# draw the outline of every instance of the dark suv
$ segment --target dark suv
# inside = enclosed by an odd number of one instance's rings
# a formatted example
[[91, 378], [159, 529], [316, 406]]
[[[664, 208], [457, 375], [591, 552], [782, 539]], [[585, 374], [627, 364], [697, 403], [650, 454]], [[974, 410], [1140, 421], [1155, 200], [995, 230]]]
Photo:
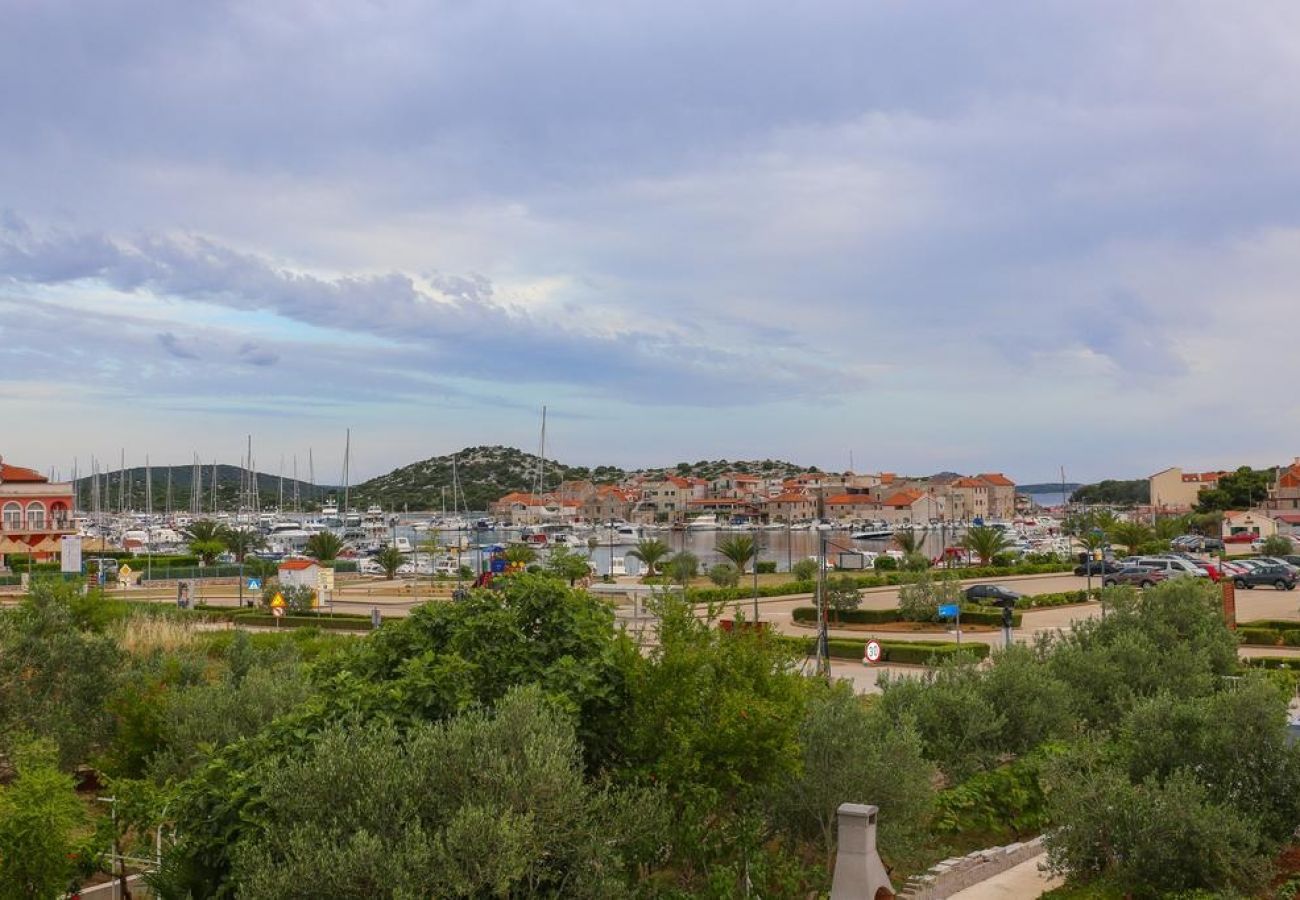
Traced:
[[1008, 602], [1013, 604], [1022, 597], [1022, 595], [1003, 586], [994, 584], [983, 584], [969, 586], [965, 591], [965, 596], [968, 601], [996, 605], [1000, 602]]
[[1234, 575], [1233, 582], [1237, 588], [1253, 589], [1256, 585], [1272, 585], [1278, 590], [1293, 590], [1297, 583], [1297, 574], [1296, 570], [1288, 566], [1274, 564], [1255, 566], [1248, 571]]
[[1119, 571], [1123, 567], [1114, 560], [1104, 559], [1102, 560], [1093, 560], [1082, 562], [1074, 568], [1073, 573], [1077, 576], [1087, 576], [1090, 568], [1092, 576], [1105, 576]]

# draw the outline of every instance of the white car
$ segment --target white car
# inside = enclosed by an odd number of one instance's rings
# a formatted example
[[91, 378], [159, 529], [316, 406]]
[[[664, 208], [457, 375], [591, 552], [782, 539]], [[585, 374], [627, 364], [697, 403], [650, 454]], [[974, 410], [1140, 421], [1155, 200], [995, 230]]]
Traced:
[[373, 558], [363, 558], [358, 563], [358, 572], [361, 574], [370, 575], [383, 574], [384, 570]]

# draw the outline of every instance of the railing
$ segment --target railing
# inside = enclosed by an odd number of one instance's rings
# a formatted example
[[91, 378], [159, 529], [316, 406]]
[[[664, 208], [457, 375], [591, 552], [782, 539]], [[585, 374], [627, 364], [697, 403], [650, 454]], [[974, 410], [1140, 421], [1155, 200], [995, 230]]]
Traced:
[[6, 519], [0, 521], [0, 534], [37, 534], [60, 533], [71, 533], [75, 530], [70, 520], [45, 520], [39, 523], [28, 521], [17, 521]]

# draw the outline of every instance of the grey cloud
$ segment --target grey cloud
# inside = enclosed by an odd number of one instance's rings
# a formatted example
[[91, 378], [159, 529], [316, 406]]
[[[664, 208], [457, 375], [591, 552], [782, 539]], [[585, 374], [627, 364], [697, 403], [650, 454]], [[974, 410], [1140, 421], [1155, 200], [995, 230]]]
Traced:
[[245, 343], [239, 347], [237, 353], [240, 361], [254, 366], [267, 367], [275, 365], [279, 359], [278, 354], [260, 347], [253, 343]]
[[199, 358], [198, 354], [183, 346], [173, 332], [164, 332], [157, 335], [157, 341], [170, 356], [180, 359], [191, 360]]
[[[728, 389], [759, 386], [773, 399], [818, 391], [830, 372], [824, 364], [783, 357], [781, 348], [759, 341], [739, 352], [716, 344], [690, 344], [666, 328], [659, 332], [631, 330], [599, 331], [541, 318], [494, 301], [491, 283], [481, 276], [437, 278], [443, 296], [432, 296], [403, 273], [327, 278], [287, 270], [204, 237], [147, 235], [129, 240], [62, 232], [37, 237], [30, 229], [0, 233], [0, 265], [14, 277], [33, 284], [56, 285], [90, 278], [122, 291], [147, 290], [163, 297], [204, 301], [244, 311], [266, 311], [312, 325], [344, 332], [362, 332], [403, 345], [420, 345], [430, 355], [424, 368], [461, 373], [490, 382], [528, 381], [578, 385], [600, 392], [644, 391], [645, 401], [711, 405], [721, 402]], [[48, 263], [72, 256], [83, 246], [98, 248], [93, 265], [71, 267]], [[259, 355], [258, 366], [275, 361]], [[852, 384], [853, 377], [840, 374], [841, 381]]]

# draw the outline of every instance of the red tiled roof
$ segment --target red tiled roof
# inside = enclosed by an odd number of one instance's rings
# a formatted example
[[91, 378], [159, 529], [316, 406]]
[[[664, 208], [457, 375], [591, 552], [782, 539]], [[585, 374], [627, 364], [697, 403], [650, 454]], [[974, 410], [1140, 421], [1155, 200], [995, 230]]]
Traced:
[[1208, 483], [1217, 482], [1227, 472], [1205, 472], [1201, 473], [1184, 473], [1181, 477], [1182, 481], [1186, 483]]
[[910, 506], [923, 497], [922, 492], [914, 490], [904, 490], [898, 492], [887, 499], [883, 501], [882, 505], [894, 507]]
[[807, 494], [795, 491], [791, 491], [782, 493], [768, 499], [768, 502], [788, 503], [805, 502], [810, 502], [811, 498]]
[[994, 486], [1007, 487], [1014, 487], [1014, 482], [1007, 478], [1001, 473], [981, 473], [978, 478]]
[[982, 475], [979, 479], [968, 477], [959, 478], [952, 482], [950, 486], [964, 488], [983, 488], [992, 483], [987, 480]]
[[43, 483], [49, 480], [32, 469], [11, 465], [7, 463], [0, 463], [0, 481], [7, 482]]
[[1280, 514], [1274, 514], [1271, 518], [1290, 524], [1300, 524], [1300, 513], [1290, 514], [1292, 513], [1284, 513]]
[[876, 501], [868, 494], [855, 494], [848, 493], [831, 496], [825, 499], [826, 505], [875, 505]]
[[291, 559], [280, 562], [279, 570], [301, 571], [313, 567], [320, 566], [316, 561], [307, 559]]

